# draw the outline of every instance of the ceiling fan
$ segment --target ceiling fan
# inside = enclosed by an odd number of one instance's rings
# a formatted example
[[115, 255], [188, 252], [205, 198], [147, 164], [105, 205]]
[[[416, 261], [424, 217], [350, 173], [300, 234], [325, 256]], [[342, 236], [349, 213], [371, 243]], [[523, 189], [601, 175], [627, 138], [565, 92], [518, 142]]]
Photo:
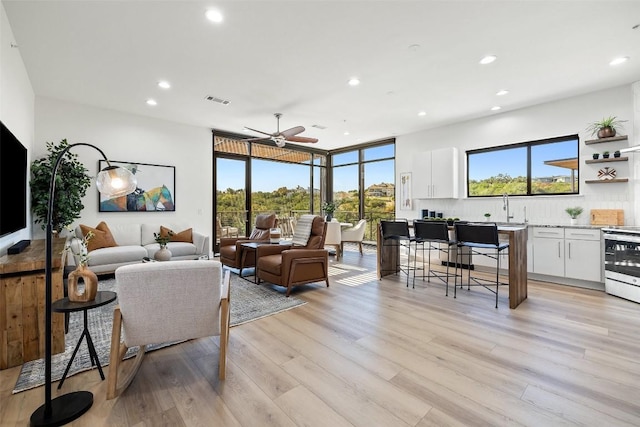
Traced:
[[282, 131], [279, 130], [279, 121], [282, 114], [280, 113], [273, 113], [277, 120], [277, 131], [273, 133], [269, 133], [253, 129], [246, 127], [246, 129], [268, 136], [264, 137], [260, 137], [244, 139], [244, 141], [252, 141], [250, 142], [271, 140], [279, 147], [284, 147], [286, 142], [287, 141], [305, 143], [317, 143], [319, 139], [299, 136], [295, 136], [305, 131], [304, 126], [298, 126]]

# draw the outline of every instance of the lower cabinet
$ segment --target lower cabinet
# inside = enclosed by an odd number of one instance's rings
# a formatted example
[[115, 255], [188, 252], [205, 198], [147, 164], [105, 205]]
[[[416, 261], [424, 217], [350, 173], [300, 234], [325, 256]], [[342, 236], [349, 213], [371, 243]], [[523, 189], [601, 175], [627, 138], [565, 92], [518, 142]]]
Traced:
[[602, 282], [601, 273], [602, 268], [601, 251], [601, 229], [593, 229], [550, 227], [533, 227], [533, 272], [539, 274], [598, 282]]

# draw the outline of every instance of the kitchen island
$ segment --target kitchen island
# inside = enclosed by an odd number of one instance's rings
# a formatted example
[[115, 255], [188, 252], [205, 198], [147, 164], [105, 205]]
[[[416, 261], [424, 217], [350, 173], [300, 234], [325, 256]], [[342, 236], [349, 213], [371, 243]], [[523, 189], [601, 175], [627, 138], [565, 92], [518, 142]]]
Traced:
[[[527, 298], [527, 227], [520, 225], [499, 225], [498, 230], [499, 234], [508, 235], [509, 245], [509, 261], [508, 265], [509, 287], [509, 308], [514, 309], [523, 301]], [[383, 241], [380, 225], [378, 225], [377, 242], [377, 273], [378, 279], [390, 274], [396, 274], [399, 270], [399, 246]]]

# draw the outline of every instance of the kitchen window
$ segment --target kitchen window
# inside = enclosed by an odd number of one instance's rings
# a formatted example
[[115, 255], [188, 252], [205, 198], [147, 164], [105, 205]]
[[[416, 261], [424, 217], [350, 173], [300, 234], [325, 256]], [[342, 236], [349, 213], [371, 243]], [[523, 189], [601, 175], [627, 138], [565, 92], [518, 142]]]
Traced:
[[467, 197], [499, 196], [504, 194], [513, 195], [556, 195], [579, 194], [579, 139], [577, 134], [549, 139], [507, 145], [483, 149], [467, 151]]

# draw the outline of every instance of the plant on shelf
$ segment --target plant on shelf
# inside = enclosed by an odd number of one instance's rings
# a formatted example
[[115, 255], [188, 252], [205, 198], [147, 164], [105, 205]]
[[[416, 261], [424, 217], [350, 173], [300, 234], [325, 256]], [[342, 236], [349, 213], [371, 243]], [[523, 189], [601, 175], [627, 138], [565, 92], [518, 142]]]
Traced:
[[592, 136], [597, 134], [598, 138], [614, 137], [616, 135], [617, 129], [623, 127], [622, 123], [626, 122], [626, 120], [618, 120], [616, 116], [610, 116], [594, 122], [589, 124], [586, 130], [591, 133]]
[[[91, 177], [82, 163], [78, 161], [77, 155], [67, 151], [62, 158], [57, 171], [55, 183], [56, 190], [54, 196], [52, 219], [52, 225], [53, 231], [59, 233], [64, 228], [80, 217], [80, 213], [84, 207], [82, 201], [91, 182]], [[46, 157], [34, 160], [31, 164], [31, 178], [30, 182], [31, 198], [31, 209], [34, 215], [34, 223], [41, 224], [42, 229], [46, 228], [49, 198], [49, 188], [52, 172], [58, 155], [70, 145], [64, 138], [58, 145], [51, 142], [46, 143], [48, 153]]]
[[609, 158], [610, 154], [609, 151], [604, 151], [603, 154], [603, 158]]
[[599, 153], [593, 153], [592, 158], [593, 156], [594, 161], [595, 160], [599, 159]]
[[167, 235], [162, 235], [159, 233], [155, 233], [154, 231], [154, 237], [156, 242], [160, 245], [160, 249], [166, 249], [166, 247], [168, 243], [173, 235], [173, 231], [169, 231]]
[[619, 158], [621, 156], [621, 152], [618, 150], [617, 149], [614, 153], [614, 158]]

